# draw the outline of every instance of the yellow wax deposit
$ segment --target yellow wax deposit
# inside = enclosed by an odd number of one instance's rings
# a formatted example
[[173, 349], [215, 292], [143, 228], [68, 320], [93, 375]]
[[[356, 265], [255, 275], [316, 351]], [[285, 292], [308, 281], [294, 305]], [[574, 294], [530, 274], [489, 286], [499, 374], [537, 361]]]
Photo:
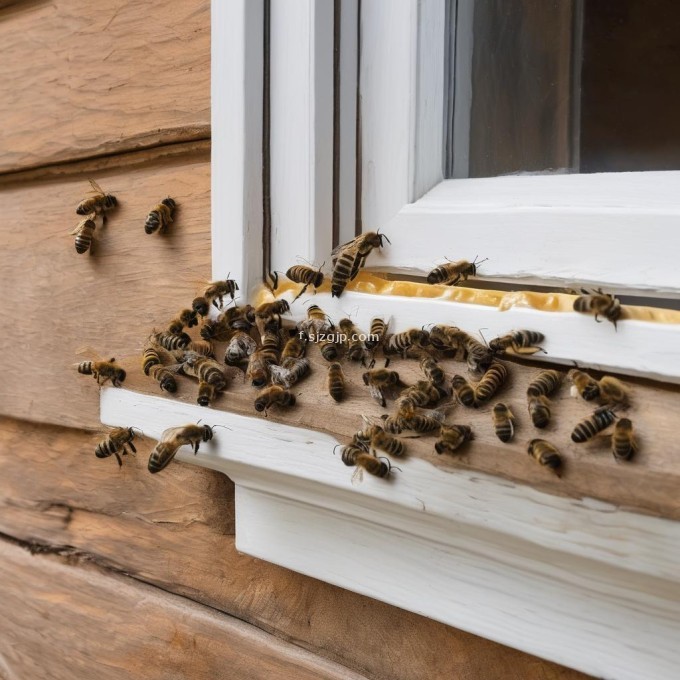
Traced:
[[[349, 283], [346, 290], [360, 293], [420, 298], [480, 305], [497, 308], [501, 312], [517, 307], [531, 308], [549, 312], [572, 312], [574, 300], [577, 296], [565, 293], [543, 293], [531, 291], [516, 291], [508, 292], [468, 288], [460, 286], [431, 285], [426, 283], [406, 281], [394, 281], [361, 271], [355, 280]], [[621, 319], [627, 319], [670, 324], [680, 324], [680, 311], [650, 307], [625, 305], [622, 310]], [[290, 292], [294, 298], [303, 286], [282, 278], [276, 291], [276, 297], [282, 297]], [[273, 300], [273, 294], [263, 285], [255, 295], [256, 305]], [[330, 293], [330, 281], [327, 276], [317, 292]], [[307, 292], [312, 292], [313, 288], [309, 287]]]

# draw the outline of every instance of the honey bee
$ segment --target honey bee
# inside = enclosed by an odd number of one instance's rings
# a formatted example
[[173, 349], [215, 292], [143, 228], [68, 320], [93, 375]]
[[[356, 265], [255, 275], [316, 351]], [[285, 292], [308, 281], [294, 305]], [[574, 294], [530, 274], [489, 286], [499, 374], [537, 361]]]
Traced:
[[160, 440], [151, 453], [148, 463], [148, 471], [155, 474], [166, 467], [172, 460], [181, 446], [186, 445], [192, 445], [195, 455], [198, 451], [200, 443], [210, 441], [213, 437], [213, 428], [207, 425], [191, 424], [185, 426], [170, 428], [163, 432]]
[[295, 395], [281, 386], [277, 385], [271, 385], [263, 390], [255, 401], [254, 404], [256, 411], [266, 413], [269, 408], [275, 405], [283, 407], [291, 407], [295, 405], [296, 401]]
[[248, 359], [257, 349], [257, 343], [248, 333], [241, 331], [235, 331], [226, 348], [224, 360], [227, 365], [235, 366]]
[[364, 343], [366, 350], [373, 351], [379, 347], [384, 338], [388, 325], [383, 319], [375, 317], [371, 322], [369, 334]]
[[220, 318], [221, 316], [216, 319], [209, 319], [204, 321], [199, 331], [201, 338], [207, 341], [223, 342], [227, 342], [231, 340], [237, 332], [234, 328], [230, 327], [224, 318]]
[[202, 316], [207, 316], [211, 304], [218, 309], [222, 309], [225, 296], [230, 296], [232, 301], [234, 300], [236, 291], [240, 290], [235, 280], [227, 279], [226, 280], [209, 282], [202, 295], [196, 298], [192, 302], [192, 307], [196, 313]]
[[171, 351], [186, 348], [191, 341], [191, 339], [189, 335], [183, 332], [178, 334], [167, 331], [163, 331], [158, 333], [154, 333], [152, 337], [154, 338], [155, 342], [165, 349]]
[[398, 439], [385, 432], [383, 428], [378, 425], [370, 425], [359, 434], [359, 439], [367, 444], [373, 453], [378, 450], [382, 451], [392, 456], [399, 457], [403, 456], [406, 449], [404, 443]]
[[325, 360], [331, 362], [335, 361], [338, 357], [338, 350], [337, 346], [331, 337], [327, 336], [322, 338], [318, 342], [319, 349], [322, 356]]
[[616, 424], [611, 440], [612, 448], [612, 452], [616, 460], [623, 460], [628, 461], [634, 456], [638, 449], [638, 447], [632, 423], [629, 418], [621, 418]]
[[468, 369], [474, 374], [485, 373], [494, 361], [494, 354], [491, 349], [474, 338], [468, 335], [465, 340], [463, 345], [466, 355]]
[[527, 451], [529, 455], [533, 457], [536, 462], [550, 469], [559, 477], [561, 474], [562, 460], [557, 449], [552, 444], [545, 440], [541, 439], [534, 439], [529, 443]]
[[400, 333], [391, 335], [386, 338], [383, 345], [383, 351], [386, 356], [405, 352], [413, 346], [423, 347], [429, 344], [429, 333], [421, 329], [410, 329]]
[[193, 340], [186, 346], [186, 351], [201, 355], [210, 358], [214, 358], [214, 349], [212, 343], [208, 340]]
[[603, 316], [609, 321], [613, 323], [616, 330], [618, 320], [622, 312], [620, 301], [614, 296], [604, 293], [600, 288], [594, 293], [582, 289], [582, 295], [578, 296], [574, 302], [573, 308], [575, 312], [594, 315], [596, 322], [600, 322], [597, 316]]
[[199, 383], [197, 399], [197, 403], [201, 406], [206, 407], [210, 406], [214, 402], [218, 395], [218, 391], [214, 385], [210, 383], [201, 380]]
[[190, 328], [198, 324], [196, 313], [193, 309], [185, 309], [180, 312], [176, 318], [171, 321], [167, 328], [168, 332], [174, 335], [180, 335], [185, 327], [189, 327]]
[[592, 438], [600, 432], [605, 429], [615, 421], [616, 417], [615, 413], [606, 406], [602, 406], [594, 411], [590, 417], [577, 424], [571, 434], [571, 440], [577, 443], [582, 443]]
[[218, 319], [222, 321], [229, 328], [246, 332], [250, 331], [255, 322], [255, 310], [251, 305], [247, 304], [240, 307], [236, 305], [221, 313]]
[[227, 387], [227, 375], [223, 366], [215, 360], [195, 353], [186, 353], [181, 368], [182, 372], [187, 376], [196, 378], [201, 382], [212, 384], [219, 393]]
[[287, 389], [289, 389], [309, 372], [310, 366], [310, 361], [306, 358], [301, 358], [289, 357], [283, 360], [281, 366], [275, 365], [270, 365], [269, 369], [273, 383], [282, 385]]
[[94, 179], [88, 179], [92, 188], [92, 196], [80, 202], [76, 209], [76, 213], [80, 215], [89, 215], [93, 213], [100, 215], [105, 219], [104, 213], [117, 206], [118, 202], [115, 196], [105, 193]]
[[545, 351], [537, 345], [544, 340], [544, 335], [536, 331], [524, 330], [518, 330], [494, 339], [489, 342], [489, 348], [495, 353], [501, 353], [510, 349], [517, 354], [533, 354], [540, 351]]
[[110, 430], [106, 438], [99, 442], [95, 449], [95, 454], [97, 458], [105, 458], [114, 455], [120, 467], [122, 467], [122, 462], [121, 455], [127, 455], [129, 448], [132, 453], [137, 453], [136, 449], [133, 443], [136, 434], [133, 427], [126, 428], [124, 427], [117, 427]]
[[151, 368], [154, 366], [162, 364], [161, 353], [162, 349], [154, 343], [150, 343], [145, 346], [142, 357], [142, 366], [144, 374], [148, 376]]
[[361, 340], [361, 333], [349, 318], [344, 318], [339, 321], [339, 327], [346, 339], [347, 353], [347, 358], [352, 361], [364, 361], [366, 355], [366, 351], [363, 340]]
[[435, 385], [442, 385], [445, 381], [445, 376], [444, 372], [435, 359], [428, 355], [424, 355], [420, 360], [420, 367], [427, 379]]
[[427, 281], [430, 284], [437, 284], [455, 286], [460, 280], [467, 281], [468, 277], [477, 275], [477, 267], [489, 258], [477, 262], [477, 255], [472, 263], [466, 260], [462, 260], [454, 262], [449, 262], [434, 269], [428, 274]]
[[629, 389], [619, 380], [611, 376], [605, 376], [598, 381], [600, 400], [603, 404], [625, 406], [629, 403]]
[[402, 416], [398, 414], [394, 415], [383, 414], [381, 418], [383, 421], [383, 427], [386, 432], [390, 434], [399, 434], [405, 429], [404, 424], [404, 420]]
[[337, 402], [342, 401], [345, 391], [345, 379], [341, 364], [337, 362], [333, 362], [328, 366], [327, 385], [328, 391], [331, 397]]
[[151, 210], [146, 219], [144, 229], [146, 234], [151, 234], [158, 230], [159, 235], [165, 233], [169, 224], [173, 222], [174, 212], [176, 207], [176, 203], [172, 198], [168, 197], [164, 199]]
[[586, 373], [577, 369], [572, 369], [568, 374], [573, 384], [572, 390], [575, 390], [584, 400], [589, 401], [596, 399], [600, 396], [600, 386], [597, 380], [593, 378]]
[[384, 240], [391, 243], [388, 237], [378, 232], [367, 232], [347, 243], [337, 247], [332, 251], [333, 261], [333, 269], [331, 289], [332, 297], [339, 297], [349, 282], [353, 280], [364, 265], [367, 258], [374, 248], [384, 246]]
[[148, 375], [158, 382], [161, 390], [171, 393], [175, 393], [177, 390], [177, 382], [173, 371], [169, 368], [159, 364], [155, 364], [150, 367]]
[[544, 395], [539, 395], [534, 397], [530, 397], [528, 401], [528, 409], [533, 425], [537, 428], [542, 429], [546, 427], [549, 423], [551, 417], [550, 400]]
[[453, 376], [451, 384], [454, 392], [459, 402], [467, 407], [473, 407], [475, 404], [475, 390], [462, 375], [457, 374]]
[[486, 403], [491, 399], [504, 384], [507, 379], [508, 371], [505, 365], [499, 362], [494, 361], [485, 372], [474, 392], [474, 406], [477, 407]]
[[[431, 409], [426, 412], [407, 411], [401, 412], [395, 417], [386, 417], [383, 426], [386, 431], [397, 435], [401, 430], [406, 429], [422, 434], [439, 430], [443, 421], [445, 416], [444, 412], [435, 409]], [[392, 431], [398, 429], [400, 431]]]
[[115, 363], [115, 358], [112, 358], [107, 361], [99, 360], [90, 360], [81, 362], [76, 365], [78, 373], [86, 375], [92, 375], [100, 386], [110, 380], [113, 386], [120, 387], [126, 376], [126, 371]]
[[246, 380], [250, 382], [253, 387], [260, 388], [264, 387], [269, 380], [269, 362], [265, 360], [261, 349], [253, 352], [250, 355], [246, 372]]
[[282, 362], [289, 357], [294, 358], [304, 358], [306, 351], [306, 347], [307, 341], [303, 334], [302, 337], [295, 332], [287, 341], [281, 353], [281, 358]]
[[324, 275], [321, 271], [322, 266], [317, 270], [307, 266], [301, 265], [297, 265], [288, 269], [285, 274], [287, 278], [296, 283], [304, 285], [293, 301], [294, 302], [306, 292], [307, 288], [311, 285], [316, 289], [322, 285], [324, 279]]
[[437, 351], [445, 351], [451, 349], [457, 350], [468, 336], [457, 327], [440, 324], [435, 324], [430, 328], [429, 335], [429, 342]]
[[405, 390], [397, 403], [399, 410], [404, 413], [408, 413], [410, 409], [417, 407], [425, 407], [434, 405], [445, 397], [450, 396], [451, 392], [445, 385], [435, 385], [429, 381], [425, 380], [420, 380], [414, 385]]
[[316, 336], [326, 333], [331, 329], [332, 325], [329, 320], [327, 314], [317, 305], [310, 305], [307, 311], [307, 318], [299, 324], [299, 330], [309, 339], [316, 341]]
[[471, 427], [462, 425], [451, 425], [449, 426], [441, 425], [440, 432], [440, 438], [435, 444], [435, 449], [438, 454], [448, 453], [452, 454], [457, 450], [465, 443], [475, 438], [474, 437]]
[[93, 213], [80, 222], [70, 234], [71, 235], [75, 235], [75, 249], [78, 254], [82, 254], [88, 251], [91, 247], [96, 226]]
[[262, 359], [269, 364], [278, 364], [280, 359], [280, 336], [278, 332], [269, 331], [265, 331], [261, 339], [261, 344], [260, 351]]
[[514, 427], [515, 419], [513, 413], [505, 403], [499, 402], [494, 405], [492, 413], [493, 424], [495, 433], [499, 440], [505, 443], [511, 441], [514, 435]]
[[531, 381], [527, 388], [527, 397], [549, 396], [559, 388], [564, 378], [561, 372], [554, 370], [544, 370], [539, 373], [534, 380]]
[[349, 444], [341, 447], [341, 461], [347, 466], [355, 466], [356, 464], [357, 457], [366, 453], [362, 447], [353, 442]]
[[391, 371], [385, 368], [368, 370], [364, 373], [362, 377], [364, 384], [369, 387], [370, 395], [384, 408], [386, 403], [385, 394], [391, 394], [402, 384], [399, 375], [396, 371]]

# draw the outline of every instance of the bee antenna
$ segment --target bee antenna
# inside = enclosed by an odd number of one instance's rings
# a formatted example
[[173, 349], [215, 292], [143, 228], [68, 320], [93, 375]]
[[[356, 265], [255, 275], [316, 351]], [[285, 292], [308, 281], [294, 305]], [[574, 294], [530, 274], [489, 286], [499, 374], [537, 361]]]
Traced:
[[224, 425], [221, 425], [217, 424], [219, 425], [214, 425], [213, 424], [212, 429], [219, 428], [223, 428], [232, 431], [232, 428], [229, 427]]
[[487, 326], [486, 328], [482, 328], [478, 329], [479, 333], [487, 347], [489, 346], [484, 335], [482, 331], [484, 330], [488, 330]]
[[141, 429], [134, 426], [129, 428], [131, 429], [130, 430], [139, 432], [139, 435], [137, 435], [143, 437], [145, 436], [142, 430]]
[[340, 444], [336, 444], [333, 449], [333, 455], [335, 455], [335, 453], [336, 449], [340, 446], [343, 446]]

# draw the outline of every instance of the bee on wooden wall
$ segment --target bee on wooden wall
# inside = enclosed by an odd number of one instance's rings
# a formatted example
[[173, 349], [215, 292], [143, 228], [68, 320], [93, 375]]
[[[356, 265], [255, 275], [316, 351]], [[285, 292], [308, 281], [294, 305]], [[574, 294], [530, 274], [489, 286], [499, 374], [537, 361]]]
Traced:
[[472, 263], [466, 260], [460, 260], [455, 262], [451, 262], [441, 265], [434, 269], [427, 275], [427, 282], [430, 284], [437, 284], [455, 286], [460, 280], [467, 281], [469, 277], [477, 275], [477, 267], [482, 263], [488, 260], [488, 258], [477, 262], [477, 255]]
[[222, 309], [225, 296], [229, 296], [233, 302], [236, 293], [239, 289], [238, 285], [235, 280], [227, 279], [226, 280], [209, 282], [203, 293], [192, 301], [192, 307], [195, 312], [203, 317], [207, 315], [211, 304], [217, 309]]
[[419, 365], [425, 376], [429, 381], [436, 385], [440, 385], [444, 383], [446, 379], [445, 373], [439, 364], [436, 359], [426, 354], [420, 359]]
[[362, 332], [357, 328], [349, 318], [343, 318], [338, 323], [340, 330], [344, 334], [347, 351], [346, 355], [349, 360], [354, 361], [360, 361], [364, 362], [367, 352], [364, 344]]
[[92, 189], [91, 193], [94, 194], [79, 203], [76, 209], [76, 213], [80, 215], [89, 215], [94, 212], [97, 215], [102, 215], [104, 220], [106, 217], [105, 212], [115, 208], [118, 204], [116, 197], [110, 194], [106, 194], [94, 179], [88, 179]]
[[499, 402], [494, 405], [492, 415], [494, 431], [499, 440], [505, 443], [511, 441], [514, 435], [514, 427], [515, 419], [513, 413], [505, 403]]
[[638, 446], [633, 426], [631, 420], [627, 418], [621, 418], [616, 424], [611, 438], [612, 452], [616, 460], [621, 460], [628, 461], [634, 456], [638, 449]]
[[467, 407], [473, 407], [475, 404], [475, 393], [474, 389], [464, 377], [458, 374], [453, 376], [451, 383], [453, 390], [459, 402]]
[[213, 384], [200, 380], [199, 383], [197, 397], [197, 402], [200, 406], [207, 407], [211, 405], [219, 395], [219, 390]]
[[592, 438], [605, 429], [615, 421], [616, 417], [615, 413], [606, 406], [602, 406], [594, 411], [592, 415], [577, 424], [571, 434], [571, 440], [577, 443], [582, 443]]
[[544, 340], [544, 335], [536, 331], [526, 330], [513, 331], [503, 336], [493, 339], [489, 343], [489, 348], [496, 353], [502, 353], [509, 349], [516, 354], [525, 355], [530, 355], [540, 351], [544, 351], [538, 344]]
[[158, 382], [161, 390], [171, 393], [175, 393], [177, 390], [177, 384], [175, 376], [175, 371], [163, 365], [151, 365], [148, 375]]
[[527, 451], [529, 455], [539, 464], [553, 471], [559, 477], [561, 476], [562, 460], [558, 450], [548, 441], [541, 439], [534, 439], [529, 443]]
[[185, 327], [190, 328], [199, 324], [195, 310], [191, 309], [184, 309], [170, 322], [167, 329], [170, 334], [177, 335], [181, 334]]
[[623, 406], [627, 405], [629, 401], [630, 391], [620, 380], [611, 376], [605, 376], [598, 381], [600, 401], [604, 404]]
[[250, 354], [246, 371], [246, 381], [250, 382], [253, 387], [260, 388], [264, 387], [269, 382], [269, 368], [270, 364], [265, 358], [260, 348]]
[[80, 222], [70, 234], [71, 235], [75, 235], [75, 249], [78, 254], [82, 254], [90, 250], [93, 242], [94, 232], [97, 224], [93, 218], [95, 214], [91, 214]]
[[224, 366], [215, 360], [198, 354], [186, 353], [183, 361], [181, 367], [182, 372], [187, 376], [196, 378], [201, 382], [212, 384], [219, 393], [227, 387], [227, 374]]
[[172, 198], [168, 197], [164, 199], [151, 210], [146, 219], [144, 229], [146, 234], [151, 234], [157, 231], [160, 234], [164, 234], [168, 227], [173, 221], [176, 203]]
[[365, 372], [362, 376], [364, 384], [369, 387], [369, 391], [372, 397], [384, 408], [386, 405], [386, 396], [392, 396], [397, 388], [401, 385], [399, 374], [395, 371], [388, 370], [386, 367], [381, 369], [371, 369]]
[[310, 361], [306, 358], [289, 357], [282, 361], [281, 366], [275, 365], [270, 365], [269, 369], [273, 384], [280, 384], [287, 389], [289, 389], [300, 380], [307, 375], [310, 369]]
[[235, 331], [226, 348], [224, 360], [227, 365], [235, 366], [248, 359], [257, 349], [257, 343], [248, 333], [241, 331]]
[[375, 453], [375, 451], [379, 450], [396, 457], [404, 456], [406, 449], [404, 442], [386, 433], [384, 429], [378, 425], [372, 424], [358, 434], [356, 438], [370, 448], [371, 452]]
[[271, 385], [263, 390], [255, 401], [254, 404], [256, 411], [266, 413], [269, 408], [276, 405], [282, 407], [291, 407], [295, 405], [296, 401], [295, 395], [279, 385]]
[[316, 342], [316, 336], [327, 332], [331, 329], [332, 325], [327, 315], [319, 306], [314, 304], [309, 306], [305, 320], [301, 321], [298, 325], [299, 331], [314, 342]]
[[617, 327], [617, 322], [621, 315], [622, 310], [620, 302], [615, 296], [605, 293], [599, 288], [595, 293], [582, 289], [582, 295], [578, 296], [574, 302], [573, 309], [577, 312], [585, 314], [590, 314], [595, 316], [595, 320], [599, 323], [598, 316], [603, 316]]
[[[126, 371], [115, 363], [115, 358], [112, 358], [107, 361], [103, 360], [88, 360], [76, 364], [78, 373], [86, 375], [92, 375], [100, 386], [110, 380], [113, 386], [120, 387], [126, 376]], [[78, 354], [85, 353], [95, 355], [89, 348], [84, 350], [80, 350]]]
[[207, 341], [222, 342], [228, 342], [236, 335], [237, 331], [229, 325], [222, 314], [216, 319], [208, 319], [204, 321], [199, 331], [201, 338]]
[[443, 398], [451, 396], [451, 391], [446, 384], [442, 385], [435, 385], [427, 380], [419, 380], [413, 385], [404, 390], [397, 402], [397, 406], [399, 410], [404, 412], [412, 408], [434, 406]]
[[192, 352], [210, 358], [214, 358], [214, 348], [212, 342], [208, 340], [192, 340], [185, 348], [187, 352]]
[[417, 411], [414, 409], [405, 409], [398, 411], [397, 416], [385, 416], [383, 425], [384, 429], [392, 434], [399, 434], [404, 428], [421, 434], [432, 432], [439, 430], [445, 417], [445, 412], [438, 409], [429, 409], [422, 411]]
[[337, 362], [333, 362], [328, 366], [327, 385], [328, 392], [335, 402], [340, 402], [344, 398], [345, 390], [345, 378], [341, 364]]
[[488, 403], [490, 400], [506, 382], [508, 375], [508, 370], [506, 366], [500, 362], [494, 361], [485, 372], [474, 391], [474, 406], [476, 407]]
[[254, 313], [255, 323], [261, 336], [267, 331], [272, 332], [278, 332], [281, 327], [281, 315], [288, 313], [290, 309], [290, 304], [285, 300], [278, 300], [261, 304], [255, 309]]
[[105, 458], [114, 455], [120, 467], [122, 467], [122, 462], [121, 455], [127, 455], [129, 449], [133, 454], [137, 452], [133, 442], [136, 435], [134, 427], [117, 427], [110, 430], [105, 438], [96, 445], [95, 452], [96, 458]]
[[297, 265], [290, 268], [286, 271], [286, 277], [292, 281], [299, 284], [305, 284], [293, 300], [294, 302], [305, 293], [308, 287], [312, 286], [316, 289], [322, 285], [324, 279], [324, 275], [321, 270], [323, 265], [317, 270], [305, 265]]
[[388, 237], [378, 232], [367, 232], [344, 244], [337, 247], [332, 251], [333, 263], [333, 269], [331, 289], [332, 297], [339, 297], [349, 282], [353, 280], [364, 265], [367, 258], [374, 248], [383, 248], [385, 239], [389, 244], [391, 242]]
[[529, 397], [528, 404], [529, 413], [533, 424], [536, 428], [543, 429], [549, 424], [551, 416], [550, 400], [544, 395], [539, 395], [537, 396]]
[[449, 453], [453, 454], [465, 443], [475, 438], [471, 427], [462, 425], [442, 425], [440, 429], [440, 438], [435, 444], [435, 450], [438, 454]]
[[383, 346], [383, 351], [386, 356], [403, 353], [415, 346], [422, 347], [429, 345], [429, 333], [422, 329], [413, 328], [405, 331], [387, 336], [384, 341]]
[[288, 358], [294, 358], [299, 359], [304, 357], [306, 353], [307, 343], [307, 339], [303, 336], [301, 337], [294, 329], [286, 342], [281, 353], [281, 361], [283, 362]]
[[600, 396], [600, 387], [597, 380], [596, 380], [583, 371], [577, 369], [573, 369], [568, 373], [573, 385], [572, 392], [575, 390], [577, 394], [581, 396], [584, 400], [589, 401], [596, 399]]
[[200, 443], [209, 441], [214, 437], [213, 428], [207, 425], [191, 424], [167, 429], [162, 434], [160, 440], [151, 452], [148, 464], [149, 472], [156, 473], [163, 469], [172, 461], [180, 447], [184, 445], [191, 445], [195, 455], [198, 451]]
[[563, 382], [564, 376], [560, 371], [550, 369], [542, 371], [530, 382], [527, 388], [527, 397], [549, 396], [557, 390]]
[[189, 335], [183, 332], [177, 334], [166, 331], [152, 333], [152, 337], [156, 343], [167, 350], [172, 351], [186, 348], [191, 341], [191, 339]]
[[388, 324], [382, 319], [377, 317], [372, 319], [368, 337], [364, 343], [367, 350], [373, 351], [382, 344], [384, 338], [387, 330]]

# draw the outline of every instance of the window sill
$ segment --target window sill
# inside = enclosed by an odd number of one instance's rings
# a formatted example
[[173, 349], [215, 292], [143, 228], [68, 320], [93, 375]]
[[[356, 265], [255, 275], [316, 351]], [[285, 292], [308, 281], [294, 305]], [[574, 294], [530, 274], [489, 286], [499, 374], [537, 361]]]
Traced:
[[679, 588], [680, 526], [676, 521], [633, 513], [601, 501], [558, 496], [474, 470], [440, 468], [413, 455], [399, 463], [401, 470], [391, 482], [368, 477], [353, 486], [350, 471], [329, 455], [338, 440], [328, 434], [225, 411], [204, 408], [185, 402], [112, 388], [101, 391], [101, 418], [108, 425], [138, 425], [153, 439], [167, 428], [209, 416], [209, 424], [228, 426], [194, 456], [189, 450], [178, 453], [177, 459], [225, 472], [236, 484], [236, 545], [243, 552], [602, 678], [675, 678], [680, 656], [676, 642], [680, 626]]

